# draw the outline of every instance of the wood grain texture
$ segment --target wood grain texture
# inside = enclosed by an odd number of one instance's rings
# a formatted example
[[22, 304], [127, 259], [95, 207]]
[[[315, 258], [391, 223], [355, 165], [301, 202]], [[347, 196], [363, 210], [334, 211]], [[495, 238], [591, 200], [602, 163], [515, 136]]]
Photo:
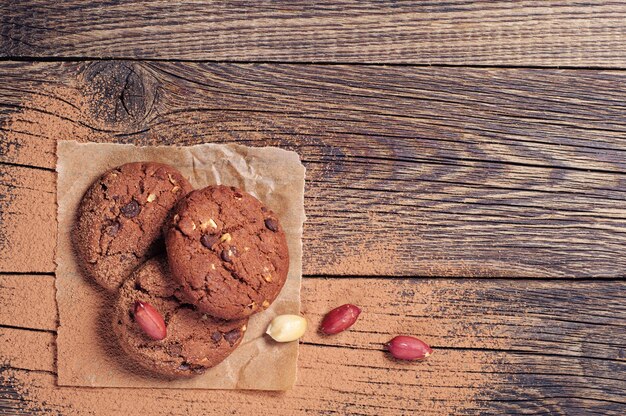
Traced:
[[[68, 139], [145, 144], [220, 142], [237, 142], [252, 145], [278, 145], [299, 152], [307, 169], [304, 269], [306, 274], [525, 277], [624, 277], [626, 237], [626, 121], [623, 116], [626, 74], [622, 72], [512, 69], [481, 69], [339, 66], [166, 63], [136, 63], [110, 61], [85, 63], [3, 63], [0, 67], [1, 170], [3, 175], [0, 271], [53, 272], [54, 210], [54, 155], [56, 139]], [[36, 252], [12, 238], [28, 232], [29, 218], [43, 225], [37, 229]]]
[[607, 67], [626, 66], [626, 5], [618, 2], [445, 1], [338, 1], [304, 2], [290, 1], [172, 2], [148, 1], [126, 2], [99, 2], [31, 0], [18, 2], [4, 2], [0, 7], [0, 57], [93, 57], [250, 61], [390, 63], [472, 65], [593, 66]]
[[[209, 414], [359, 414], [369, 415], [419, 413], [424, 414], [589, 414], [620, 415], [626, 408], [625, 352], [622, 340], [626, 337], [625, 282], [557, 281], [369, 279], [309, 278], [303, 282], [303, 312], [312, 325], [303, 339], [297, 387], [285, 394], [252, 392], [59, 388], [54, 385], [53, 333], [19, 328], [2, 328], [5, 317], [0, 314], [0, 353], [6, 364], [1, 376], [5, 380], [11, 376], [18, 400], [12, 400], [7, 383], [0, 395], [0, 414], [15, 414], [8, 411], [13, 406], [27, 413], [44, 408], [52, 413], [73, 414], [71, 409], [87, 414], [133, 413], [138, 407], [157, 415], [192, 413], [202, 411]], [[392, 361], [382, 351], [382, 344], [399, 332], [418, 334], [435, 347], [435, 354], [423, 363], [406, 364]], [[355, 302], [363, 308], [363, 314], [353, 329], [334, 337], [321, 336], [315, 332], [321, 317], [329, 308], [345, 301]], [[16, 276], [14, 294], [32, 293], [26, 302], [38, 301], [37, 295], [20, 287], [29, 285], [34, 276]], [[45, 319], [38, 326], [54, 331], [55, 326]], [[24, 352], [16, 353], [10, 346], [23, 344]], [[43, 405], [37, 397], [47, 397]], [[55, 316], [54, 307], [47, 312]]]

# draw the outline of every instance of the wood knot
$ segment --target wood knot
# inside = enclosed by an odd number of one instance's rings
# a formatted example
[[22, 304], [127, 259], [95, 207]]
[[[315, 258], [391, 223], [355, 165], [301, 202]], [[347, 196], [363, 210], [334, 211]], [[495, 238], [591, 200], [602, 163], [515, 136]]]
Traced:
[[116, 129], [126, 130], [139, 128], [147, 118], [156, 102], [158, 82], [154, 76], [139, 63], [111, 61], [89, 63], [82, 70], [81, 90], [90, 110], [92, 121], [95, 127], [105, 129]]

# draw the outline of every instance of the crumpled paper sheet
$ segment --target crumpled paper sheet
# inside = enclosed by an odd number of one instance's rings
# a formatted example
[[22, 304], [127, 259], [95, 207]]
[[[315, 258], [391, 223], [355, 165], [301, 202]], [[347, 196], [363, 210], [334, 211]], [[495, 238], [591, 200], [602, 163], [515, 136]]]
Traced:
[[[59, 323], [57, 335], [57, 363], [58, 385], [65, 386], [224, 389], [284, 390], [293, 386], [296, 378], [298, 343], [275, 343], [264, 334], [267, 325], [276, 315], [300, 312], [300, 288], [302, 273], [302, 226], [305, 219], [304, 206], [304, 182], [305, 170], [297, 153], [273, 147], [257, 148], [238, 145], [204, 144], [186, 147], [165, 146], [153, 147], [60, 141], [57, 147], [57, 168], [58, 237], [56, 256], [56, 282]], [[133, 161], [152, 161], [170, 164], [179, 169], [196, 189], [212, 184], [223, 184], [237, 186], [257, 197], [278, 215], [286, 232], [290, 258], [290, 267], [287, 281], [278, 298], [267, 311], [254, 315], [250, 320], [247, 331], [240, 347], [221, 364], [194, 378], [183, 380], [165, 380], [133, 372], [129, 363], [114, 339], [107, 314], [111, 307], [112, 298], [83, 276], [74, 257], [70, 235], [75, 219], [76, 211], [83, 194], [94, 180], [110, 168]]]

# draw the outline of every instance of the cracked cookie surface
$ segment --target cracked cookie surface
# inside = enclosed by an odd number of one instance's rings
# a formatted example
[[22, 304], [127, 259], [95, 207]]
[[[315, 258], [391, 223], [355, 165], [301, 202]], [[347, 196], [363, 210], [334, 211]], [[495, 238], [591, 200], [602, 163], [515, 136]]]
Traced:
[[[140, 366], [154, 373], [171, 378], [188, 377], [203, 373], [207, 369], [218, 364], [234, 351], [241, 342], [247, 325], [247, 319], [232, 321], [223, 321], [212, 318], [198, 310], [194, 307], [179, 300], [179, 287], [171, 277], [165, 258], [158, 257], [149, 260], [132, 274], [120, 289], [113, 316], [113, 329], [123, 350]], [[162, 340], [156, 341], [148, 337], [134, 319], [134, 306], [137, 301], [148, 303], [163, 316], [166, 326], [166, 337]]]
[[138, 162], [123, 165], [108, 171], [95, 181], [85, 194], [78, 209], [76, 222], [72, 234], [75, 251], [80, 264], [87, 276], [108, 290], [115, 290], [136, 267], [159, 250], [162, 226], [171, 208], [192, 189], [188, 181], [174, 168], [168, 165], [150, 162]]
[[210, 315], [224, 319], [236, 319], [252, 315], [265, 309], [276, 299], [286, 280], [289, 266], [289, 255], [285, 233], [276, 215], [253, 196], [234, 187], [220, 186], [210, 186], [203, 189], [191, 192], [176, 205], [166, 227], [165, 237], [168, 259], [173, 276], [179, 282], [188, 301]]

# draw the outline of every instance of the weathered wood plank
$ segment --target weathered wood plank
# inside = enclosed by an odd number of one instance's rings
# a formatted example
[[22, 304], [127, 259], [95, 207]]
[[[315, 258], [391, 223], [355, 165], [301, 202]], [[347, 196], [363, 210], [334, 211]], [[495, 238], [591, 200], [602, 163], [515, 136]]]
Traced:
[[[1, 325], [51, 331], [57, 330], [57, 313], [54, 284], [54, 277], [47, 275], [0, 275], [0, 317]], [[38, 305], [34, 309], [33, 305]]]
[[[330, 346], [377, 350], [394, 334], [405, 332], [418, 334], [437, 348], [498, 349], [600, 359], [619, 360], [626, 356], [622, 342], [626, 335], [626, 305], [623, 301], [626, 294], [626, 281], [610, 281], [505, 280], [497, 279], [473, 280], [446, 280], [339, 278], [307, 278], [304, 282], [302, 292], [303, 303], [302, 312], [308, 319], [312, 328], [307, 334], [305, 342]], [[53, 281], [54, 276], [38, 275], [0, 275], [0, 299], [4, 300], [0, 315], [0, 325], [50, 331], [56, 330], [57, 320]], [[349, 301], [360, 306], [364, 311], [358, 325], [350, 331], [331, 337], [322, 336], [315, 331], [324, 313], [336, 306]], [[38, 303], [37, 313], [29, 312], [29, 306]]]
[[90, 3], [78, 1], [53, 2], [46, 0], [3, 3], [0, 10], [0, 56], [21, 57], [96, 57], [255, 61], [395, 63], [468, 65], [596, 66], [608, 67], [626, 66], [626, 5], [616, 2], [581, 3], [572, 1], [550, 2], [466, 1], [429, 2], [425, 1], [322, 1], [313, 4], [293, 1], [238, 1], [225, 3], [188, 1], [162, 2], [157, 1]]
[[[573, 366], [571, 360], [551, 359], [524, 354], [493, 352], [455, 352], [443, 351], [429, 362], [409, 366], [392, 362], [379, 353], [371, 351], [345, 351], [304, 344], [301, 349], [301, 368], [298, 387], [283, 394], [235, 391], [216, 391], [79, 388], [57, 387], [53, 373], [6, 369], [0, 377], [12, 377], [14, 385], [1, 384], [0, 395], [15, 388], [21, 399], [17, 407], [27, 414], [131, 414], [139, 408], [154, 415], [228, 414], [291, 415], [319, 414], [362, 415], [405, 415], [412, 412], [428, 415], [454, 414], [517, 415], [573, 414], [622, 416], [625, 409], [623, 381], [613, 378], [615, 373], [624, 371], [624, 364], [610, 365], [580, 359]], [[506, 374], [477, 373], [466, 363], [480, 361], [490, 368], [506, 367]], [[609, 377], [595, 377], [588, 374], [587, 366]], [[0, 407], [0, 415], [16, 415], [11, 410], [3, 413]]]
[[54, 270], [54, 252], [56, 245], [56, 234], [57, 230], [56, 219], [55, 177], [53, 172], [36, 170], [11, 166], [1, 166], [0, 171], [0, 230], [0, 250], [0, 271], [35, 272]]
[[11, 363], [12, 368], [40, 371], [46, 371], [51, 372], [55, 371], [55, 343], [54, 334], [43, 332], [29, 331], [16, 328], [12, 328], [0, 327], [0, 349], [4, 363]]
[[[285, 394], [200, 391], [59, 388], [54, 385], [52, 333], [0, 327], [0, 355], [8, 365], [1, 376], [6, 389], [11, 385], [24, 399], [20, 406], [32, 411], [42, 408], [63, 414], [71, 407], [85, 415], [91, 412], [104, 414], [140, 406], [153, 414], [186, 414], [202, 411], [211, 414], [251, 414], [255, 408], [261, 414], [302, 414], [404, 414], [418, 411], [424, 414], [579, 414], [619, 414], [626, 409], [626, 385], [623, 340], [626, 336], [625, 314], [626, 282], [557, 281], [366, 279], [332, 279], [310, 278], [303, 283], [303, 312], [312, 325], [303, 339], [297, 387]], [[423, 363], [409, 364], [391, 361], [381, 350], [382, 343], [400, 332], [418, 334], [435, 347], [435, 354]], [[347, 301], [355, 302], [363, 308], [363, 314], [353, 329], [334, 337], [323, 337], [315, 332], [321, 316], [331, 307]], [[22, 353], [3, 349], [14, 341], [24, 346]], [[24, 286], [33, 276], [19, 276]], [[18, 294], [22, 289], [17, 284], [14, 289]], [[111, 393], [117, 398], [110, 403]]]
[[[53, 215], [54, 151], [57, 138], [146, 144], [217, 142], [237, 142], [255, 145], [278, 145], [299, 151], [307, 168], [305, 244], [305, 274], [372, 275], [583, 277], [624, 277], [626, 237], [626, 123], [623, 100], [626, 89], [626, 74], [621, 72], [431, 68], [347, 66], [255, 65], [172, 63], [133, 63], [112, 61], [88, 63], [3, 63], [0, 67], [0, 161], [43, 169], [2, 165], [3, 182], [0, 271], [53, 272], [54, 227], [49, 221]], [[36, 253], [13, 239], [27, 229], [27, 218], [39, 223]]]

